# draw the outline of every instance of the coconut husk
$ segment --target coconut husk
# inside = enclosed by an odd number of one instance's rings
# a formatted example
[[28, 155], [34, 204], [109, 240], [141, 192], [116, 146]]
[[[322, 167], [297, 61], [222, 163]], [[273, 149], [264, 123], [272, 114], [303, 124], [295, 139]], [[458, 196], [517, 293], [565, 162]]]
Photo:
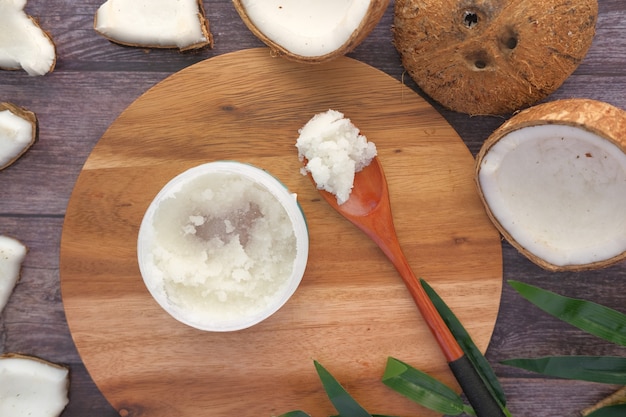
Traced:
[[581, 411], [581, 416], [585, 417], [602, 408], [622, 404], [626, 404], [626, 387], [622, 387], [622, 388], [600, 401], [596, 404]]
[[601, 137], [611, 142], [626, 153], [626, 111], [605, 102], [581, 98], [583, 99], [566, 99], [549, 102], [534, 106], [517, 113], [493, 132], [483, 144], [476, 158], [475, 173], [475, 179], [480, 197], [484, 205], [489, 218], [507, 241], [521, 253], [536, 264], [549, 271], [579, 271], [604, 268], [626, 259], [626, 251], [613, 257], [596, 262], [585, 264], [558, 266], [545, 261], [518, 243], [500, 223], [491, 210], [483, 194], [479, 181], [479, 174], [483, 160], [491, 148], [501, 139], [513, 131], [527, 127], [553, 124], [566, 125], [584, 129]]
[[451, 110], [476, 115], [507, 114], [532, 105], [555, 91], [583, 60], [593, 40], [598, 12], [597, 0], [524, 0], [516, 1], [494, 0], [398, 0], [395, 4], [394, 27], [394, 44], [401, 56], [403, 66], [422, 90], [432, 98]]
[[242, 0], [233, 0], [234, 6], [244, 23], [253, 34], [266, 45], [270, 48], [272, 56], [282, 57], [297, 62], [314, 64], [329, 61], [337, 57], [342, 56], [354, 50], [371, 32], [379, 22], [389, 5], [390, 0], [370, 0], [370, 4], [365, 17], [357, 28], [353, 32], [350, 37], [341, 47], [330, 53], [319, 56], [303, 56], [293, 53], [284, 47], [267, 37], [249, 18]]

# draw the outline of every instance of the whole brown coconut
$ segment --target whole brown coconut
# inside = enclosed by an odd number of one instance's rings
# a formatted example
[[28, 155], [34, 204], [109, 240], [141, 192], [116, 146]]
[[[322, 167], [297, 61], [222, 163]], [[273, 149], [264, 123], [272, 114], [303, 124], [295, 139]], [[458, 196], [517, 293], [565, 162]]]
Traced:
[[510, 113], [533, 104], [555, 91], [578, 66], [588, 51], [594, 36], [598, 10], [597, 0], [514, 0], [397, 0], [395, 4], [394, 33], [394, 44], [401, 56], [403, 65], [409, 74], [424, 92], [447, 108], [455, 111], [477, 115]]

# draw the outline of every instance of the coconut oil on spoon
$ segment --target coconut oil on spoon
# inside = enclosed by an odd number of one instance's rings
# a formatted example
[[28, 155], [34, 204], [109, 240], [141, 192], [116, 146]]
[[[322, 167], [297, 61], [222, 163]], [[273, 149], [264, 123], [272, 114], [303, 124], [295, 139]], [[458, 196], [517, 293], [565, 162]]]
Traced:
[[[354, 159], [348, 156], [358, 154], [357, 150], [368, 149], [364, 144], [367, 140], [354, 127], [348, 119], [343, 119], [343, 113], [333, 114], [329, 112], [314, 117], [302, 130], [297, 144], [300, 154], [300, 158], [305, 164], [304, 172], [308, 172], [323, 199], [339, 213], [362, 231], [375, 242], [392, 263], [402, 278], [421, 314], [438, 344], [459, 384], [479, 417], [505, 417], [503, 410], [445, 323], [413, 272], [403, 252], [396, 233], [391, 209], [388, 186], [382, 166], [377, 156], [366, 156], [366, 160], [353, 161], [356, 165], [361, 165], [353, 177], [352, 186], [347, 198], [339, 198], [333, 192], [334, 188], [327, 185], [335, 180], [325, 173], [343, 170], [332, 166], [321, 167], [322, 175], [311, 168], [309, 162], [310, 158], [328, 161], [343, 161]], [[333, 139], [345, 145], [337, 148], [333, 148]], [[323, 176], [327, 181], [324, 185], [315, 180]], [[354, 149], [345, 146], [346, 142], [354, 144]], [[329, 149], [333, 149], [333, 155], [329, 155], [324, 152]], [[334, 154], [344, 151], [343, 158]], [[316, 123], [315, 129], [311, 129], [311, 122]], [[320, 123], [320, 119], [331, 124], [330, 128], [327, 123]]]

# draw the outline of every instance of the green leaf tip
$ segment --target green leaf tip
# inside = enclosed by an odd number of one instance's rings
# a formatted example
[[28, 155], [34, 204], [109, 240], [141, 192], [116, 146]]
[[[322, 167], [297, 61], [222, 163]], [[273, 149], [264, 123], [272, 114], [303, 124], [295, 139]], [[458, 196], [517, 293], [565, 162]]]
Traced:
[[389, 356], [383, 377], [383, 383], [398, 393], [423, 406], [437, 412], [450, 415], [459, 415], [465, 413], [472, 415], [474, 414], [471, 406], [464, 404], [462, 398], [447, 386], [431, 376], [414, 368], [407, 364]]
[[461, 348], [476, 370], [491, 394], [501, 406], [502, 410], [507, 414], [506, 405], [506, 397], [503, 389], [491, 366], [484, 356], [477, 347], [469, 334], [460, 321], [444, 301], [436, 292], [424, 279], [420, 279], [420, 283], [433, 303], [435, 307]]
[[277, 417], [311, 417], [310, 415], [304, 412], [299, 410], [295, 410], [295, 411], [288, 412], [280, 415]]
[[358, 417], [372, 417], [343, 387], [326, 368], [323, 367], [318, 361], [314, 360], [315, 367], [328, 397], [335, 408], [341, 416]]
[[626, 404], [620, 404], [618, 405], [614, 405], [601, 408], [591, 413], [586, 415], [586, 417], [622, 417], [626, 415]]
[[517, 281], [511, 280], [507, 282], [523, 297], [545, 312], [588, 333], [621, 346], [626, 346], [626, 315], [615, 310], [590, 301], [566, 297], [544, 289]]
[[545, 375], [566, 379], [587, 381], [607, 384], [626, 385], [626, 358], [609, 356], [549, 356], [535, 359], [523, 358], [511, 359], [502, 361], [503, 364]]

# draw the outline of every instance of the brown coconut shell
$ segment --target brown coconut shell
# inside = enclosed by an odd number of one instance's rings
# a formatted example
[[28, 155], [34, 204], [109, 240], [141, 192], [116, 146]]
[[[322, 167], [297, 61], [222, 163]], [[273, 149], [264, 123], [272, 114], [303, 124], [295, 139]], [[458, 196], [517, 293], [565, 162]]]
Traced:
[[317, 56], [303, 56], [293, 53], [284, 47], [271, 40], [258, 28], [254, 24], [248, 16], [242, 0], [233, 0], [234, 6], [244, 23], [253, 34], [266, 45], [269, 47], [273, 56], [279, 56], [297, 62], [314, 64], [329, 61], [337, 57], [342, 56], [352, 51], [367, 37], [380, 21], [390, 3], [390, 0], [370, 0], [370, 4], [365, 16], [358, 27], [353, 32], [348, 40], [338, 49], [328, 54]]
[[97, 26], [98, 26], [97, 13], [94, 17], [93, 27], [95, 31], [109, 41], [124, 46], [144, 48], [157, 49], [174, 49], [179, 48], [180, 51], [187, 51], [199, 49], [206, 47], [213, 48], [214, 42], [212, 34], [210, 30], [210, 23], [206, 16], [202, 0], [197, 0], [198, 8], [199, 12], [197, 16], [199, 21], [201, 30], [206, 40], [201, 42], [194, 43], [181, 48], [176, 45], [159, 45], [157, 44], [125, 42], [98, 31]]
[[598, 12], [597, 0], [514, 0], [396, 0], [394, 13], [394, 44], [401, 56], [402, 63], [408, 73], [425, 93], [447, 108], [459, 112], [475, 115], [507, 114], [532, 105], [555, 91], [578, 66], [585, 56], [593, 40]]
[[0, 111], [8, 110], [15, 115], [27, 121], [31, 124], [32, 128], [32, 134], [31, 139], [28, 145], [23, 148], [21, 152], [12, 159], [5, 164], [0, 167], [0, 171], [10, 166], [32, 147], [36, 143], [38, 139], [38, 120], [36, 116], [33, 112], [26, 109], [18, 106], [14, 104], [6, 102], [0, 102]]
[[513, 131], [527, 127], [553, 124], [566, 125], [586, 130], [612, 142], [626, 154], [626, 111], [604, 102], [582, 98], [580, 99], [568, 99], [558, 100], [534, 106], [517, 113], [493, 132], [483, 144], [476, 158], [475, 173], [475, 179], [480, 197], [485, 207], [488, 216], [505, 239], [521, 253], [533, 262], [543, 268], [550, 271], [576, 271], [598, 269], [606, 267], [626, 259], [626, 251], [616, 256], [600, 261], [587, 264], [559, 266], [551, 264], [532, 253], [516, 241], [506, 229], [499, 222], [491, 210], [482, 192], [479, 181], [479, 175], [483, 160], [491, 148], [501, 139]]

